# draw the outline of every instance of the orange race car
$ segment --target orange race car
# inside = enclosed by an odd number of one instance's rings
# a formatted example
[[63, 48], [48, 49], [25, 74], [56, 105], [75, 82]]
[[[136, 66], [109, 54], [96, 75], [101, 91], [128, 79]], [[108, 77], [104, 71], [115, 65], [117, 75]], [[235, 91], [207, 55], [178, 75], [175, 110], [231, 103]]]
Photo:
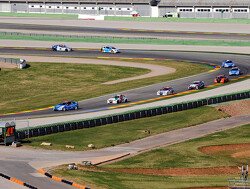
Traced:
[[225, 75], [220, 75], [218, 76], [214, 79], [214, 83], [225, 83], [229, 81], [228, 77]]

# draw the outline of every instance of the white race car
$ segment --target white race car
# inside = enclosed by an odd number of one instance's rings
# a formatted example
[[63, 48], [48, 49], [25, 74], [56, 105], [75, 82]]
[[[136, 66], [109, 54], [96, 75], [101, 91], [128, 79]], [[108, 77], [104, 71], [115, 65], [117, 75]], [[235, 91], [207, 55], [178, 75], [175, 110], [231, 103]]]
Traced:
[[169, 95], [174, 93], [174, 89], [171, 87], [163, 87], [163, 88], [158, 91], [157, 90], [157, 95]]
[[72, 51], [72, 48], [68, 47], [65, 45], [53, 45], [52, 48], [53, 51], [64, 51], [69, 52], [67, 51]]
[[118, 94], [117, 94], [113, 96], [107, 100], [107, 104], [118, 104], [124, 102], [122, 103], [126, 103], [128, 100], [126, 95]]

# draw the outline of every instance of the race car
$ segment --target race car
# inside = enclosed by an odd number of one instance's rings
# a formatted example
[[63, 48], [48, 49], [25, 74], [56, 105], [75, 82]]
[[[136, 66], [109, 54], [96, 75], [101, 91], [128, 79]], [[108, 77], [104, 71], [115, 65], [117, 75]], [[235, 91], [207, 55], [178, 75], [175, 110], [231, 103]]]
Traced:
[[229, 72], [229, 76], [238, 75], [242, 74], [241, 73], [240, 69], [237, 67], [233, 67]]
[[112, 46], [104, 46], [101, 48], [101, 52], [106, 53], [107, 52], [112, 54], [119, 53], [120, 53], [120, 50]]
[[57, 105], [52, 109], [55, 111], [60, 111], [73, 110], [77, 110], [79, 107], [78, 103], [73, 101], [63, 101], [63, 102]]
[[52, 48], [53, 51], [64, 51], [69, 52], [67, 51], [72, 51], [72, 48], [68, 47], [65, 45], [53, 45]]
[[171, 87], [163, 87], [163, 88], [158, 91], [157, 90], [157, 95], [169, 95], [174, 93], [174, 89]]
[[113, 96], [107, 100], [107, 104], [118, 104], [124, 102], [122, 103], [126, 103], [128, 100], [126, 95], [118, 94], [117, 94]]
[[229, 78], [225, 75], [220, 75], [218, 76], [214, 79], [214, 83], [224, 83], [229, 81]]
[[234, 67], [235, 66], [233, 62], [230, 60], [224, 60], [222, 63], [222, 67], [225, 68]]
[[189, 91], [191, 89], [201, 89], [205, 87], [204, 81], [194, 81], [193, 83], [188, 86]]

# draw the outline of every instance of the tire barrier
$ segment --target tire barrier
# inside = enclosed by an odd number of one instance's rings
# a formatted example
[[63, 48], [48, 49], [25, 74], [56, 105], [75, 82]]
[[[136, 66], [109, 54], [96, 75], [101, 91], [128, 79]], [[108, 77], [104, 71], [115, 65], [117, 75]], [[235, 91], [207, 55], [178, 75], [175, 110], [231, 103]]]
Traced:
[[154, 116], [175, 112], [180, 111], [196, 108], [207, 105], [220, 103], [234, 100], [238, 100], [250, 98], [250, 90], [245, 92], [237, 93], [233, 94], [229, 94], [221, 96], [202, 99], [195, 101], [179, 103], [179, 104], [170, 105], [163, 107], [158, 107], [149, 109], [141, 110], [137, 110], [133, 112], [127, 112], [123, 114], [112, 115], [104, 117], [85, 120], [79, 121], [75, 121], [64, 123], [53, 124], [51, 125], [34, 128], [29, 128], [29, 136], [27, 130], [21, 130], [17, 131], [16, 138], [19, 139], [24, 139], [30, 137], [34, 137], [46, 135], [54, 133], [86, 128], [94, 127], [109, 124], [127, 121], [137, 119]]

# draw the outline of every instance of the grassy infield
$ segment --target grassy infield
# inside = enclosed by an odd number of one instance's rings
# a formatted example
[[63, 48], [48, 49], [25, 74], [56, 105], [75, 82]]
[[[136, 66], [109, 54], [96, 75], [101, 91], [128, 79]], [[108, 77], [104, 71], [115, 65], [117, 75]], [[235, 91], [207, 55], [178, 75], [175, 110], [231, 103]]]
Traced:
[[[250, 158], [243, 158], [233, 159], [230, 155], [231, 151], [215, 154], [211, 156], [202, 153], [197, 149], [202, 146], [242, 143], [249, 143], [249, 139], [250, 125], [246, 125], [200, 138], [158, 149], [109, 165], [89, 171], [69, 171], [63, 166], [52, 173], [70, 180], [96, 188], [179, 188], [209, 186], [226, 186], [228, 176], [207, 176], [203, 177], [185, 176], [178, 177], [174, 176], [155, 176], [123, 173], [115, 172], [113, 168], [199, 168], [212, 167], [235, 166], [249, 163]], [[34, 107], [48, 106], [69, 96], [72, 93], [62, 92], [70, 88], [75, 92], [69, 97], [77, 100], [83, 96], [89, 98], [97, 88], [99, 89], [102, 81], [112, 80], [118, 76], [114, 74], [110, 74], [110, 68], [115, 69], [120, 78], [132, 76], [148, 72], [148, 70], [134, 69], [127, 69], [125, 73], [123, 68], [117, 67], [93, 66], [87, 65], [47, 64], [46, 69], [40, 70], [40, 63], [31, 63], [31, 68], [24, 70], [3, 70], [0, 74], [2, 91], [14, 94], [13, 99], [23, 94], [21, 98], [10, 103], [16, 103], [17, 107], [29, 108], [23, 102], [25, 98], [30, 100], [30, 96], [34, 96], [33, 100]], [[65, 144], [75, 145], [77, 150], [86, 150], [87, 144], [94, 143], [97, 148], [114, 145], [138, 139], [148, 135], [143, 131], [151, 128], [152, 134], [156, 134], [205, 122], [227, 116], [221, 112], [217, 112], [214, 108], [208, 107], [204, 107], [196, 109], [148, 118], [93, 128], [74, 131], [41, 137], [33, 138], [30, 145], [37, 146], [43, 141], [52, 142], [54, 146], [46, 148], [62, 149]], [[156, 77], [145, 82], [139, 80], [139, 86], [151, 84], [176, 78], [174, 74], [160, 79]], [[15, 86], [16, 91], [11, 91], [3, 77], [9, 80], [12, 86], [19, 79], [25, 79], [21, 87]], [[182, 74], [180, 70], [182, 63], [177, 63], [164, 61], [159, 64], [173, 67], [177, 65], [177, 73]], [[0, 92], [0, 96], [4, 98], [0, 105], [5, 107], [9, 105], [2, 103], [12, 99]], [[205, 72], [207, 68], [196, 66], [195, 74], [199, 70]], [[40, 91], [48, 91], [52, 96], [44, 96]], [[98, 76], [103, 72], [108, 73], [105, 78]], [[130, 88], [138, 87], [137, 83], [131, 83]], [[114, 91], [114, 88], [108, 88], [106, 92]], [[15, 111], [15, 107], [10, 107], [9, 111]], [[125, 90], [122, 86], [116, 90]], [[36, 88], [33, 95], [31, 88]], [[38, 81], [37, 87], [32, 85]], [[21, 91], [23, 86], [29, 86]], [[84, 73], [83, 77], [77, 76]], [[52, 77], [54, 82], [49, 82]], [[88, 87], [88, 93], [84, 92]], [[39, 104], [35, 104], [39, 98]], [[44, 104], [40, 103], [44, 101], [48, 101]], [[182, 72], [188, 73], [187, 69]], [[69, 135], [72, 137], [67, 141]], [[68, 70], [73, 71], [68, 74]], [[49, 101], [45, 99], [55, 99]], [[46, 83], [49, 85], [42, 85]]]

